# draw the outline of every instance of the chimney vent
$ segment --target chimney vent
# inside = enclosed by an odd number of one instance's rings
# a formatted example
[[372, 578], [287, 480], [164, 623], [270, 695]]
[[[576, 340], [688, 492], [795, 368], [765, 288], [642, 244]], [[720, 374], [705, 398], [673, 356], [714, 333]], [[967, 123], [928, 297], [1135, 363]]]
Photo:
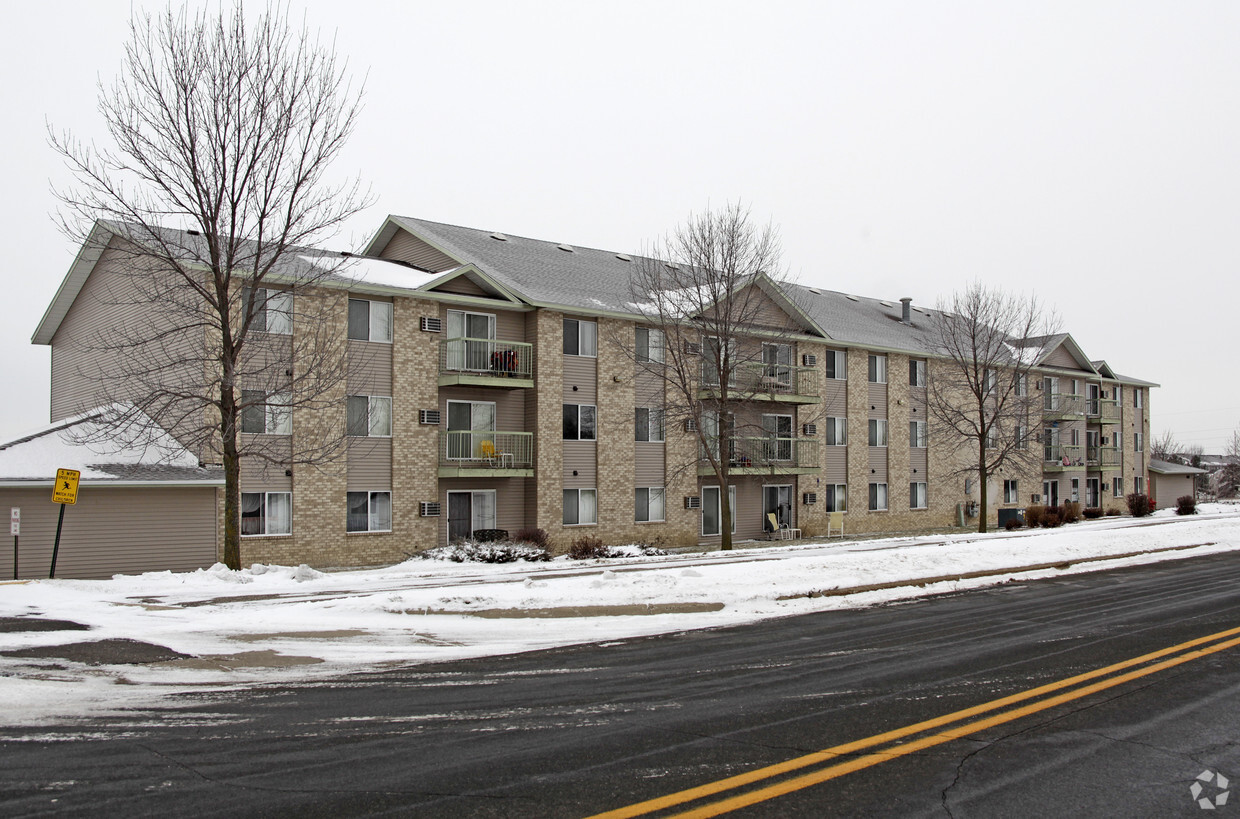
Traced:
[[902, 305], [902, 323], [907, 324], [911, 324], [911, 306], [912, 298], [908, 297], [900, 298]]

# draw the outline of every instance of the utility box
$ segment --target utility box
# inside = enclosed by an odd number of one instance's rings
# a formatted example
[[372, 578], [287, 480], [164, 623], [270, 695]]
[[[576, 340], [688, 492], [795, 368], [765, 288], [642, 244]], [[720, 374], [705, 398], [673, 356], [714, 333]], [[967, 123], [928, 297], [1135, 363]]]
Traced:
[[1000, 529], [1006, 528], [1006, 524], [1011, 520], [1017, 520], [1022, 527], [1024, 524], [1023, 514], [1024, 510], [1019, 508], [1013, 508], [1011, 509], [998, 509], [998, 525]]

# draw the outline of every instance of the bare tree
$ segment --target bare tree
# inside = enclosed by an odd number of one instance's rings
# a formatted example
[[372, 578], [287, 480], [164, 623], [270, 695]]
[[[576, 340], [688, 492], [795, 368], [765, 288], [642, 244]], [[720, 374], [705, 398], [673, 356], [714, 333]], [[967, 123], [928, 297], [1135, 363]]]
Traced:
[[1235, 498], [1240, 491], [1240, 429], [1234, 431], [1231, 437], [1225, 445], [1223, 455], [1223, 465], [1216, 473], [1216, 495], [1221, 499]]
[[[744, 412], [745, 404], [775, 393], [818, 393], [811, 368], [798, 367], [794, 357], [796, 335], [807, 336], [771, 309], [772, 303], [787, 308], [791, 306], [779, 286], [780, 243], [774, 227], [754, 224], [746, 207], [735, 204], [690, 215], [686, 222], [654, 244], [636, 266], [631, 285], [632, 305], [648, 335], [635, 357], [666, 383], [665, 424], [690, 430], [697, 441], [698, 459], [671, 468], [691, 469], [696, 476], [698, 463], [707, 462], [719, 486], [721, 549], [732, 549], [730, 491], [734, 468], [753, 469], [798, 458], [799, 443], [793, 429], [771, 429], [758, 417]], [[658, 345], [659, 352], [652, 358], [649, 339]]]
[[[103, 297], [113, 313], [108, 332], [77, 340], [96, 379], [96, 398], [130, 402], [116, 423], [138, 436], [143, 416], [169, 430], [206, 462], [222, 463], [225, 474], [224, 558], [229, 567], [240, 567], [240, 466], [243, 455], [277, 463], [316, 463], [336, 458], [340, 452], [339, 395], [344, 365], [342, 332], [323, 319], [341, 308], [341, 297], [316, 286], [337, 275], [341, 259], [305, 250], [333, 236], [344, 221], [368, 204], [357, 180], [330, 183], [326, 172], [356, 125], [362, 92], [353, 90], [334, 54], [304, 27], [292, 27], [280, 7], [270, 7], [248, 25], [240, 2], [230, 12], [182, 11], [134, 15], [120, 76], [110, 88], [99, 83], [99, 105], [112, 145], [101, 149], [65, 133], [50, 132], [51, 143], [75, 175], [75, 185], [55, 192], [62, 202], [61, 225], [90, 252], [108, 251], [124, 270]], [[288, 433], [292, 416], [301, 419], [296, 436], [240, 435], [241, 430]]]
[[1151, 458], [1172, 463], [1181, 463], [1185, 461], [1180, 454], [1180, 446], [1171, 430], [1167, 430], [1151, 442], [1150, 453]]
[[939, 302], [930, 341], [946, 359], [928, 383], [927, 398], [933, 441], [948, 451], [955, 448], [972, 453], [973, 462], [962, 461], [955, 473], [977, 477], [980, 494], [979, 532], [987, 532], [988, 478], [1005, 467], [1033, 470], [1042, 459], [1033, 427], [1041, 417], [1042, 399], [1036, 388], [1037, 365], [1056, 331], [1058, 319], [1035, 299], [1012, 296], [975, 282], [948, 300]]

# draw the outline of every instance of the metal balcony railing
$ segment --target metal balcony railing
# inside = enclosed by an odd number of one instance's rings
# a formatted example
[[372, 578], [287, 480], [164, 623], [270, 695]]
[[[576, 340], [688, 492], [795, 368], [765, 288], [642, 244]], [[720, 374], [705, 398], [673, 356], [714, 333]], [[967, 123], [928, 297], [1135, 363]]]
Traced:
[[[732, 391], [759, 396], [764, 394], [815, 399], [819, 398], [819, 368], [754, 362], [747, 362], [736, 366], [728, 385]], [[704, 361], [702, 373], [702, 384], [704, 388], [718, 387], [719, 381], [714, 368], [709, 361]]]
[[[731, 467], [735, 469], [756, 469], [764, 471], [801, 470], [819, 468], [817, 438], [741, 437], [726, 438], [727, 456]], [[704, 451], [701, 455], [702, 462], [707, 462]]]
[[1048, 392], [1044, 394], [1043, 407], [1045, 417], [1059, 417], [1079, 415], [1085, 414], [1086, 402], [1082, 395]]
[[1086, 404], [1086, 414], [1091, 421], [1106, 423], [1115, 423], [1120, 421], [1120, 403], [1112, 399], [1087, 399]]
[[1044, 446], [1044, 468], [1066, 468], [1076, 466], [1085, 466], [1085, 448], [1080, 446], [1051, 444]]
[[465, 338], [455, 338], [440, 341], [439, 370], [441, 374], [453, 373], [484, 376], [530, 379], [533, 374], [533, 345], [521, 342], [491, 339]]
[[1120, 450], [1116, 447], [1088, 446], [1086, 455], [1087, 465], [1092, 468], [1111, 468], [1120, 466], [1121, 462]]
[[533, 434], [525, 432], [485, 431], [440, 431], [439, 465], [447, 467], [476, 468], [533, 469]]

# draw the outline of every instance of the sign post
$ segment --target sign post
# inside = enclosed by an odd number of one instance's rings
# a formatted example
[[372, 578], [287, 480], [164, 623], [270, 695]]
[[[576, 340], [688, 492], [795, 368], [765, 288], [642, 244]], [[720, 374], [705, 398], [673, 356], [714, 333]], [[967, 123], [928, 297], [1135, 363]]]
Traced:
[[65, 504], [76, 504], [81, 471], [69, 469], [58, 469], [52, 497], [53, 502], [61, 504], [49, 574], [49, 579], [54, 578], [64, 517]]
[[18, 557], [20, 526], [20, 507], [11, 507], [11, 533], [14, 539], [14, 553], [13, 576], [14, 581], [18, 579]]

